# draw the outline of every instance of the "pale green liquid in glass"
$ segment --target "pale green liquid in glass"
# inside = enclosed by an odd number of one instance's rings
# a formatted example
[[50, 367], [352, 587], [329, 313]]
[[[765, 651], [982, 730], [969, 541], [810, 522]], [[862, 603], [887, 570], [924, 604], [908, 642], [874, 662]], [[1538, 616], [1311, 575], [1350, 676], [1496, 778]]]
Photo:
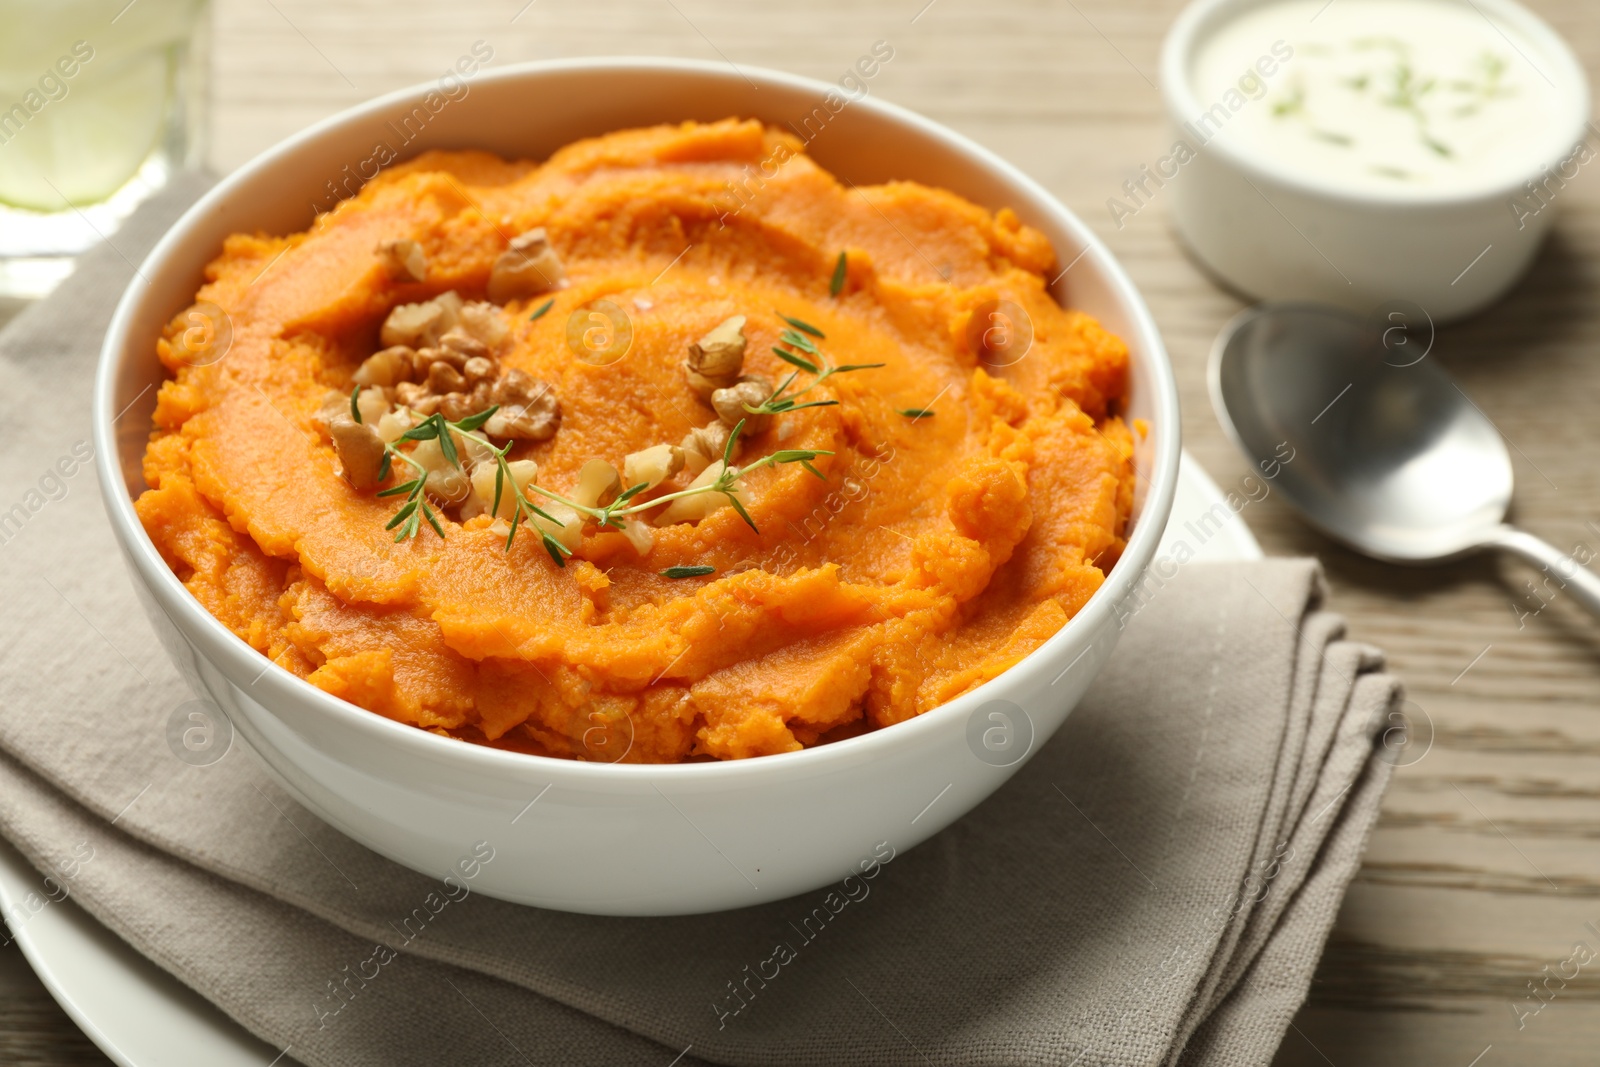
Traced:
[[124, 0], [0, 0], [0, 203], [42, 213], [102, 202], [129, 181], [166, 138], [178, 107], [177, 87], [203, 0], [138, 0], [123, 9]]

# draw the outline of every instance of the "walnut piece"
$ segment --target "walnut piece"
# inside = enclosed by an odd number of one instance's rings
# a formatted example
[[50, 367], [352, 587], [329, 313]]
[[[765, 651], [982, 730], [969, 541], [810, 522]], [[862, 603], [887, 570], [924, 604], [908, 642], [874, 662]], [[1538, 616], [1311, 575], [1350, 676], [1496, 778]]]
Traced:
[[396, 305], [388, 315], [380, 331], [380, 340], [386, 347], [401, 346], [419, 348], [435, 344], [440, 336], [454, 324], [445, 305], [436, 300], [422, 303]]
[[426, 383], [429, 392], [442, 396], [447, 393], [461, 391], [466, 385], [466, 380], [459, 370], [444, 360], [439, 360], [429, 366]]
[[452, 290], [441, 294], [426, 302], [397, 305], [386, 319], [380, 334], [381, 342], [386, 346], [405, 345], [416, 348], [436, 345], [440, 337], [458, 323], [464, 304], [459, 294]]
[[339, 417], [350, 419], [349, 394], [336, 391], [328, 391], [324, 396], [318, 410], [312, 417], [312, 423], [325, 433], [329, 432], [332, 422]]
[[[461, 507], [461, 519], [465, 521], [477, 515], [489, 513], [495, 499], [495, 485], [497, 477], [497, 464], [493, 462], [481, 462], [474, 466], [470, 477], [472, 494]], [[538, 467], [533, 460], [514, 460], [507, 464], [511, 479], [517, 489], [525, 493], [537, 477]], [[502, 483], [499, 506], [493, 517], [508, 520], [513, 517], [516, 508], [512, 486]], [[500, 537], [506, 536], [507, 531], [501, 531]]]
[[773, 388], [770, 382], [758, 376], [749, 376], [730, 387], [718, 389], [712, 394], [711, 402], [720, 420], [731, 428], [741, 421], [746, 423], [742, 435], [755, 435], [764, 432], [771, 423], [772, 416], [768, 413], [753, 413], [746, 410], [747, 406], [756, 407], [761, 405], [772, 396]]
[[398, 282], [420, 282], [425, 280], [428, 267], [426, 256], [419, 242], [409, 239], [390, 239], [380, 243], [376, 250], [390, 278]]
[[415, 352], [407, 346], [394, 346], [383, 349], [364, 360], [353, 376], [352, 381], [361, 386], [391, 387], [410, 380], [415, 364]]
[[560, 418], [560, 404], [550, 384], [512, 368], [506, 371], [494, 386], [492, 398], [498, 409], [482, 427], [489, 436], [538, 441], [546, 440], [555, 434]]
[[690, 431], [684, 438], [680, 446], [684, 454], [686, 468], [692, 475], [699, 476], [712, 462], [722, 460], [732, 428], [718, 421]]
[[[669, 504], [666, 510], [657, 517], [656, 526], [688, 521], [698, 521], [715, 511], [730, 504], [730, 499], [726, 494], [718, 492], [704, 492], [690, 496], [680, 497]], [[703, 469], [699, 475], [691, 482], [688, 488], [697, 488], [712, 484], [720, 477], [726, 468], [722, 460], [718, 458]]]
[[693, 391], [703, 399], [710, 400], [715, 390], [735, 385], [739, 379], [747, 343], [743, 330], [746, 320], [746, 316], [738, 315], [726, 320], [688, 347], [688, 357], [683, 364], [686, 377]]
[[510, 336], [510, 328], [502, 311], [492, 303], [478, 301], [464, 304], [459, 311], [459, 321], [461, 328], [487, 346], [491, 352], [501, 347]]
[[622, 490], [620, 475], [612, 465], [604, 460], [595, 459], [587, 462], [580, 471], [578, 483], [572, 493], [572, 498], [576, 503], [588, 507], [604, 507], [613, 502]]
[[440, 340], [440, 347], [446, 351], [457, 354], [461, 357], [463, 363], [468, 359], [488, 356], [489, 350], [486, 344], [458, 325], [445, 333]]
[[475, 414], [483, 408], [473, 406], [471, 395], [461, 392], [448, 392], [438, 398], [438, 411], [443, 414], [446, 420], [453, 422], [458, 422]]
[[668, 444], [660, 444], [627, 455], [624, 460], [623, 481], [628, 488], [642, 483], [652, 489], [684, 468], [685, 462], [684, 448]]
[[371, 490], [379, 486], [384, 444], [378, 434], [370, 425], [355, 422], [347, 414], [333, 419], [329, 425], [329, 433], [344, 470], [346, 476], [357, 490]]
[[500, 255], [492, 265], [487, 287], [488, 299], [497, 304], [503, 304], [510, 300], [535, 296], [562, 287], [567, 279], [565, 269], [550, 243], [545, 229], [541, 227], [527, 231], [512, 240], [508, 249]]

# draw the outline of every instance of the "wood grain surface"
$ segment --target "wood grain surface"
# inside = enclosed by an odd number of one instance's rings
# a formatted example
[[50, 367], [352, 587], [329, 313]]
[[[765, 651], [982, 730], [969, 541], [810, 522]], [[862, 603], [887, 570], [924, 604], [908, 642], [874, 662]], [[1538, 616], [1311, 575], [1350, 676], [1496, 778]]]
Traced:
[[[1600, 626], [1558, 595], [1530, 596], [1528, 568], [1486, 557], [1432, 570], [1402, 570], [1359, 559], [1309, 530], [1274, 496], [1244, 514], [1269, 553], [1320, 556], [1353, 634], [1382, 647], [1408, 685], [1417, 744], [1396, 776], [1365, 865], [1352, 888], [1310, 994], [1276, 1061], [1280, 1065], [1500, 1067], [1505, 1064], [1591, 1064], [1600, 1060], [1600, 955], [1585, 966], [1572, 962], [1576, 943], [1600, 953]], [[1187, 446], [1224, 486], [1249, 471], [1219, 431], [1203, 386], [1211, 340], [1243, 303], [1210, 283], [1174, 242], [1161, 198], [1118, 227], [1105, 201], [1168, 145], [1155, 82], [1160, 41], [1180, 5], [1174, 0], [768, 0], [451, 0], [221, 0], [214, 13], [209, 160], [225, 170], [311, 122], [381, 92], [436, 77], [479, 39], [494, 47], [493, 65], [540, 58], [640, 52], [775, 67], [834, 81], [879, 39], [896, 53], [871, 84], [872, 94], [916, 109], [996, 150], [1044, 183], [1102, 234], [1146, 295], [1178, 368]], [[1515, 519], [1561, 547], [1600, 545], [1600, 176], [1587, 169], [1560, 194], [1560, 221], [1531, 274], [1506, 301], [1471, 322], [1441, 331], [1433, 351], [1512, 443], [1518, 483]], [[99, 1062], [9, 948], [0, 957], [0, 1063], [69, 1064]], [[1529, 0], [1572, 44], [1592, 75], [1600, 69], [1600, 5], [1593, 0]]]

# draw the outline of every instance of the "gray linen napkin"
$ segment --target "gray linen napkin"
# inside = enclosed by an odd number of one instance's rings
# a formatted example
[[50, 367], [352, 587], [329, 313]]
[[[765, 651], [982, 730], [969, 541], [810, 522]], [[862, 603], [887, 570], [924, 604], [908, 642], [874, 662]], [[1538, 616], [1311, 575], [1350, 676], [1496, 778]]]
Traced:
[[[278, 790], [239, 743], [203, 766], [168, 740], [186, 724], [191, 700], [142, 617], [107, 528], [85, 454], [93, 360], [112, 306], [147, 248], [204, 184], [193, 178], [153, 201], [52, 296], [0, 333], [0, 569], [0, 673], [0, 831], [107, 926], [268, 1042], [308, 1065], [556, 1063], [801, 1064], [1267, 1064], [1299, 1003], [1373, 822], [1390, 768], [1375, 740], [1399, 696], [1375, 649], [1344, 640], [1342, 622], [1321, 609], [1320, 572], [1309, 560], [1188, 566], [1131, 621], [1114, 660], [1066, 725], [994, 798], [929, 842], [896, 856], [834, 913], [821, 891], [734, 913], [664, 919], [588, 918], [515, 906], [449, 888], [379, 857], [320, 822]], [[794, 953], [772, 979], [757, 973], [782, 942]]]

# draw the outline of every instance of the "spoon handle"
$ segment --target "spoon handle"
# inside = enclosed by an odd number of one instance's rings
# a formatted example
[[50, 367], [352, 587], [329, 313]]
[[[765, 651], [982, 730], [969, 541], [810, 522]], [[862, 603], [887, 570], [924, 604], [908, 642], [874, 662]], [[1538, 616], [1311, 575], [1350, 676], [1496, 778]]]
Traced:
[[1536, 536], [1508, 525], [1502, 525], [1485, 543], [1505, 550], [1544, 570], [1562, 594], [1570, 596], [1590, 612], [1600, 618], [1600, 576], [1580, 565], [1576, 559]]

